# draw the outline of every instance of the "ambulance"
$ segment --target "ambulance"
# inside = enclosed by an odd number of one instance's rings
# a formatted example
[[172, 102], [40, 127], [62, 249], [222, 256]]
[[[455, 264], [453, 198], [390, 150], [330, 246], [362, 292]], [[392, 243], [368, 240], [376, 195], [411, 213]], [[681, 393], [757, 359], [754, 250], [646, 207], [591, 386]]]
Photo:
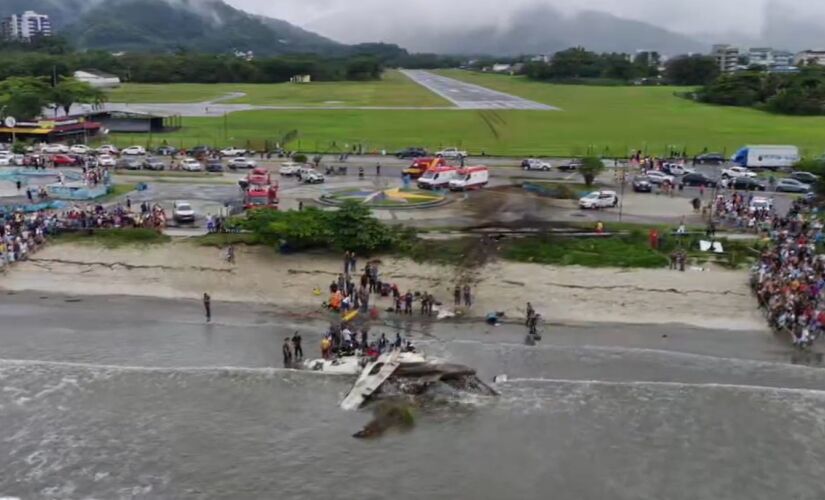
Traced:
[[444, 189], [448, 188], [451, 180], [458, 178], [458, 168], [453, 166], [444, 165], [429, 169], [418, 179], [417, 184], [420, 189]]
[[489, 180], [489, 169], [485, 166], [470, 166], [459, 170], [456, 177], [448, 183], [451, 191], [461, 191], [473, 189], [479, 189], [485, 186]]

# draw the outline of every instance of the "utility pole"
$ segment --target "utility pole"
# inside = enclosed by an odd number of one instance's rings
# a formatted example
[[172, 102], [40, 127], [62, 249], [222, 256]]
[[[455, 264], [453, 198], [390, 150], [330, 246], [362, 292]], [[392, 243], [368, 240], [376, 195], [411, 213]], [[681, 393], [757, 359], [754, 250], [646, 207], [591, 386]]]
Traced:
[[[619, 210], [619, 214], [618, 218], [619, 222], [622, 222], [623, 210], [623, 205], [626, 176], [627, 171], [623, 169], [621, 172], [620, 179], [621, 185], [620, 189]], [[628, 168], [630, 167], [625, 167]]]

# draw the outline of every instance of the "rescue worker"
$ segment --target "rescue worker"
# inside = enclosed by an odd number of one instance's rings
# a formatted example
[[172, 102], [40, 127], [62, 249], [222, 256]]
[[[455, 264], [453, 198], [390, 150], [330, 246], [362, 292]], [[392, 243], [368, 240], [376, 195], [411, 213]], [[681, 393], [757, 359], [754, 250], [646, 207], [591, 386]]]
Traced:
[[302, 342], [302, 338], [300, 334], [296, 331], [293, 336], [292, 339], [294, 357], [296, 361], [303, 359]]

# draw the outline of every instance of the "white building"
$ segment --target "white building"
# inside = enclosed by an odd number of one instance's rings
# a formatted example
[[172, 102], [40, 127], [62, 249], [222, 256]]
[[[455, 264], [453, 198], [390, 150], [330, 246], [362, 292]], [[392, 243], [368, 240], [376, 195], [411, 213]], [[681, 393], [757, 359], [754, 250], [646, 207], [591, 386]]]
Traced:
[[29, 41], [33, 38], [52, 35], [52, 30], [49, 16], [37, 13], [33, 11], [27, 11], [20, 15], [14, 14], [4, 19], [2, 23], [2, 32], [4, 39], [11, 40]]
[[92, 86], [98, 88], [112, 88], [119, 87], [121, 83], [120, 78], [115, 75], [105, 73], [95, 70], [86, 69], [82, 70], [74, 71], [73, 77], [78, 80], [87, 83]]
[[818, 49], [814, 50], [808, 50], [797, 53], [794, 59], [795, 64], [798, 66], [802, 66], [812, 64], [816, 64], [821, 66], [825, 66], [825, 49]]
[[715, 58], [721, 72], [724, 73], [729, 73], [737, 70], [739, 57], [740, 53], [739, 48], [724, 44], [720, 44], [718, 45], [714, 45], [712, 49], [712, 56]]

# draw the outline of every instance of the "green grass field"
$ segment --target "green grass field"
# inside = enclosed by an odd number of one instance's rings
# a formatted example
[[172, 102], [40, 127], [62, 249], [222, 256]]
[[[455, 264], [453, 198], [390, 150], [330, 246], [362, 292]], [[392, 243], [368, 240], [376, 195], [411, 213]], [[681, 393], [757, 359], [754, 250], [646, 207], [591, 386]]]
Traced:
[[319, 82], [307, 84], [172, 84], [166, 85], [144, 84], [127, 84], [110, 92], [108, 97], [111, 102], [152, 103], [200, 102], [213, 100], [234, 92], [246, 93], [244, 97], [222, 101], [226, 103], [238, 103], [262, 105], [303, 106], [385, 106], [450, 107], [450, 103], [411, 81], [398, 71], [392, 70], [384, 73], [382, 80], [363, 82]]
[[[557, 85], [535, 82], [523, 78], [446, 70], [442, 74], [563, 108], [559, 111], [488, 110], [304, 110], [240, 112], [229, 115], [226, 121], [222, 118], [183, 118], [183, 130], [151, 138], [155, 145], [165, 138], [170, 144], [188, 146], [196, 144], [262, 146], [266, 140], [275, 142], [288, 131], [298, 130], [298, 138], [288, 147], [304, 151], [334, 152], [361, 143], [366, 151], [395, 150], [412, 145], [433, 148], [460, 146], [472, 154], [561, 156], [595, 154], [624, 157], [632, 149], [643, 149], [650, 154], [661, 155], [670, 149], [696, 154], [705, 149], [730, 154], [744, 144], [796, 144], [807, 157], [825, 153], [825, 117], [785, 117], [742, 108], [720, 107], [696, 103], [677, 97], [673, 93], [686, 89], [670, 87], [612, 87]], [[384, 103], [420, 92], [429, 97], [413, 99], [419, 101], [441, 100], [419, 87], [415, 93], [408, 88], [413, 82], [406, 81], [393, 83], [396, 78], [406, 80], [400, 73], [391, 73], [384, 82], [330, 83], [328, 94], [320, 95], [310, 86], [297, 88], [288, 98], [308, 100], [342, 100], [338, 96], [355, 93], [352, 87], [386, 88], [373, 94], [373, 105], [379, 101]], [[262, 90], [257, 98], [275, 98], [280, 90]], [[117, 143], [134, 143], [135, 135], [112, 138]], [[351, 102], [365, 102], [364, 93]], [[388, 90], [397, 86], [405, 90]]]

